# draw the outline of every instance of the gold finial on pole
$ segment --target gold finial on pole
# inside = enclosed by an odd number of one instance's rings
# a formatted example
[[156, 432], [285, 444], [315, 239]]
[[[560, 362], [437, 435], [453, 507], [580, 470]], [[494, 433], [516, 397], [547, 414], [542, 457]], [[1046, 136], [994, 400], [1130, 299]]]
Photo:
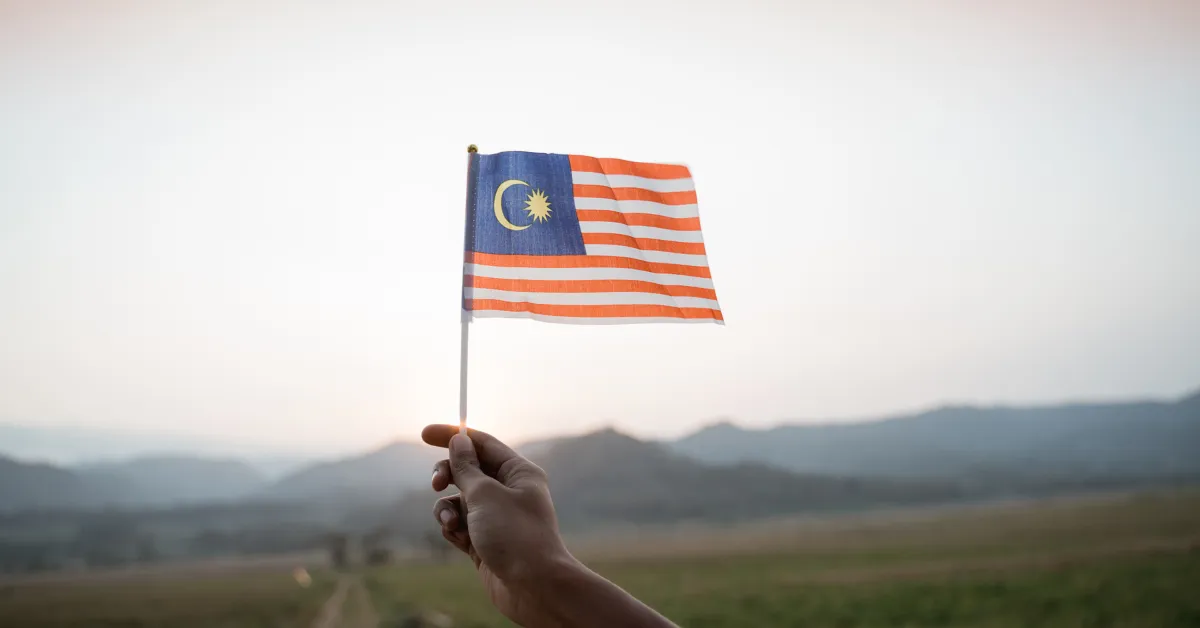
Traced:
[[478, 149], [476, 145], [474, 144], [470, 144], [467, 148], [467, 152], [470, 153], [477, 153]]

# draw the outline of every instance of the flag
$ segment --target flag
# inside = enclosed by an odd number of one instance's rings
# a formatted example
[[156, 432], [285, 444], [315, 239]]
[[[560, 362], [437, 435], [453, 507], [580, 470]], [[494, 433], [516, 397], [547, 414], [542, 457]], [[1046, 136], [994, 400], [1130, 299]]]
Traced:
[[571, 155], [518, 152], [505, 152], [489, 155], [471, 153], [469, 164], [462, 309], [470, 317], [514, 317], [566, 323], [723, 322], [703, 244], [694, 184], [688, 167]]

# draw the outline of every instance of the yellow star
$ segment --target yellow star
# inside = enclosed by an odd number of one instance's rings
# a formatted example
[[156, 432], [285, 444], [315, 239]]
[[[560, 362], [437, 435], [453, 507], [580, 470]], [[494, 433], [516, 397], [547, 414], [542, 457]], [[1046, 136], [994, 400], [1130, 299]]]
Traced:
[[548, 220], [552, 211], [546, 194], [540, 190], [535, 190], [528, 195], [525, 208], [530, 218], [538, 221], [543, 222]]

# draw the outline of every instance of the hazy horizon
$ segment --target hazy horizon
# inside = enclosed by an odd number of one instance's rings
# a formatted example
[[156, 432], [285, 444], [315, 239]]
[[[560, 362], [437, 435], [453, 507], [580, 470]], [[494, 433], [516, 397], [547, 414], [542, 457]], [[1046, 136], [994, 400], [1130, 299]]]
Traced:
[[1025, 405], [1183, 396], [1200, 384], [1200, 6], [1180, 0], [1095, 6], [1080, 0], [967, 7], [952, 2], [808, 4], [619, 3], [576, 8], [536, 4], [384, 5], [362, 1], [304, 8], [275, 2], [182, 4], [102, 2], [60, 6], [0, 1], [0, 423], [160, 432], [299, 450], [353, 451], [457, 419], [458, 321], [466, 145], [688, 163], [695, 176], [706, 246], [727, 326], [580, 327], [486, 320], [471, 328], [471, 423], [515, 442], [611, 425], [641, 437], [676, 436], [726, 416], [756, 427], [791, 420], [852, 420], [920, 410], [947, 403]]
[[[40, 425], [0, 421], [0, 437], [10, 438], [15, 434], [24, 438], [15, 445], [6, 440], [0, 440], [0, 456], [12, 456], [22, 461], [76, 466], [158, 456], [196, 456], [210, 458], [232, 458], [271, 468], [291, 468], [316, 461], [360, 455], [397, 442], [420, 443], [419, 433], [399, 433], [381, 440], [323, 448], [312, 446], [291, 447], [268, 441], [255, 442], [206, 435], [155, 430], [82, 428], [68, 425]], [[1117, 400], [1075, 399], [1046, 404], [974, 404], [964, 401], [935, 403], [919, 408], [898, 410], [876, 416], [842, 417], [838, 418], [798, 417], [770, 422], [746, 421], [732, 416], [716, 417], [700, 422], [679, 433], [648, 436], [638, 430], [618, 426], [615, 422], [603, 422], [568, 431], [544, 433], [511, 442], [517, 446], [540, 440], [576, 436], [610, 428], [641, 438], [671, 440], [722, 423], [729, 423], [745, 429], [768, 429], [788, 425], [833, 425], [872, 422], [900, 418], [949, 407], [1005, 407], [1017, 409], [1099, 403], [1171, 403], [1200, 394], [1199, 386], [1181, 395], [1164, 398], [1144, 396]]]

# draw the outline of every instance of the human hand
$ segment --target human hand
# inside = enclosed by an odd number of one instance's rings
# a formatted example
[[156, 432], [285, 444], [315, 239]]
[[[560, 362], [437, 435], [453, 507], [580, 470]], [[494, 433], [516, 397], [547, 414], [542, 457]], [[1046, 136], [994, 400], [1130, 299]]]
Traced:
[[546, 613], [542, 601], [546, 581], [579, 567], [561, 539], [545, 472], [488, 433], [468, 429], [469, 438], [458, 434], [459, 427], [449, 425], [430, 425], [423, 430], [422, 438], [427, 444], [449, 448], [449, 458], [435, 464], [431, 487], [436, 491], [443, 491], [452, 483], [459, 487], [460, 494], [440, 498], [434, 505], [434, 515], [446, 540], [471, 557], [494, 605], [511, 620], [525, 626], [538, 625]]
[[439, 493], [453, 483], [460, 488], [460, 494], [441, 498], [435, 503], [434, 513], [445, 539], [471, 557], [493, 604], [508, 618], [526, 628], [549, 626], [651, 628], [671, 628], [675, 625], [609, 581], [591, 571], [570, 554], [561, 538], [545, 472], [491, 435], [471, 429], [463, 436], [456, 425], [427, 425], [421, 436], [427, 444], [449, 448], [449, 458], [436, 463], [431, 484]]

